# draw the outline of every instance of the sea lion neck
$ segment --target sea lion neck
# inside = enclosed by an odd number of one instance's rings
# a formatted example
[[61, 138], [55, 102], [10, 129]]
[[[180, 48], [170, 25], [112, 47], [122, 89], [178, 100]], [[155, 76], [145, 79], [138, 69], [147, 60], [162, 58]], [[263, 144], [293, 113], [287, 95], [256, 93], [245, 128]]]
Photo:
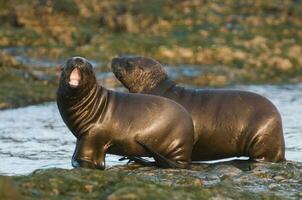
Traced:
[[78, 109], [78, 107], [81, 107], [85, 105], [89, 105], [89, 101], [90, 103], [94, 98], [95, 94], [100, 92], [104, 89], [101, 86], [95, 85], [87, 92], [83, 95], [82, 96], [73, 98], [69, 100], [70, 104], [73, 108]]
[[81, 98], [77, 100], [60, 98], [59, 97], [57, 101], [60, 112], [64, 121], [71, 131], [76, 138], [80, 138], [84, 133], [85, 135], [90, 128], [91, 130], [91, 123], [97, 121], [101, 123], [103, 118], [105, 107], [106, 109], [108, 95], [108, 91], [104, 88], [96, 84], [90, 91], [90, 92]]
[[163, 94], [171, 88], [176, 85], [176, 83], [170, 79], [168, 78], [167, 78], [162, 81], [155, 87], [148, 91], [144, 91], [147, 93], [158, 95], [162, 95]]

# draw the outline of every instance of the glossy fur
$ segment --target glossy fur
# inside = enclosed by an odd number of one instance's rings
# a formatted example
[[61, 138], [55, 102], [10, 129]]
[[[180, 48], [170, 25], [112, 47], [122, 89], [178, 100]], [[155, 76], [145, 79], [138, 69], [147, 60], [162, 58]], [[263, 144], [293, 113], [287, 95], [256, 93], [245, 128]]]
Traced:
[[198, 161], [218, 159], [237, 156], [247, 156], [255, 160], [264, 160], [274, 162], [284, 161], [285, 147], [280, 114], [274, 105], [267, 98], [251, 92], [234, 90], [204, 89], [192, 89], [179, 86], [169, 79], [162, 65], [154, 59], [143, 57], [122, 57], [112, 59], [112, 70], [115, 75], [130, 92], [135, 93], [142, 93], [162, 96], [173, 100], [184, 106], [191, 115], [193, 120], [195, 133], [194, 147], [192, 154], [192, 160]]
[[[193, 143], [194, 133], [193, 125], [191, 117], [183, 107], [176, 103], [168, 99], [151, 95], [122, 93], [108, 90], [97, 84], [94, 72], [92, 66], [85, 58], [78, 57], [68, 59], [62, 70], [57, 96], [57, 104], [62, 118], [70, 130], [77, 139], [77, 142], [72, 161], [73, 167], [85, 167], [103, 169], [105, 168], [105, 154], [109, 153], [124, 156], [151, 156], [144, 150], [148, 147], [168, 159], [178, 164], [177, 166], [184, 168], [188, 166], [190, 162]], [[79, 77], [75, 74], [75, 78], [82, 77], [78, 86], [70, 85], [70, 76], [76, 67], [80, 73]], [[166, 163], [161, 163], [155, 158], [157, 167], [167, 167]]]

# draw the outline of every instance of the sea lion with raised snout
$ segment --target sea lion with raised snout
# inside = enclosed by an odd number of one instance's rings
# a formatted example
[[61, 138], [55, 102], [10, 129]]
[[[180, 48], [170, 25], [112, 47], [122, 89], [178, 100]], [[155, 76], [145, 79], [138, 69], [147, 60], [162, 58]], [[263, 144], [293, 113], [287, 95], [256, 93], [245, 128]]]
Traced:
[[230, 157], [247, 156], [254, 160], [263, 159], [267, 161], [276, 162], [285, 160], [285, 147], [280, 114], [274, 105], [267, 98], [251, 92], [234, 90], [208, 89], [192, 89], [179, 86], [168, 77], [162, 65], [154, 59], [139, 56], [137, 57], [126, 57], [114, 58], [112, 61], [112, 70], [121, 83], [133, 93], [143, 93], [157, 95], [169, 98], [179, 103], [186, 108], [192, 117], [196, 136], [195, 143], [192, 153], [192, 160], [198, 161], [220, 159]]
[[128, 157], [132, 160], [138, 161], [145, 164], [143, 160], [139, 160], [137, 157], [147, 156], [154, 157], [155, 163], [158, 167], [174, 167], [185, 168], [189, 166], [193, 146], [194, 130], [192, 120], [188, 112], [180, 105], [168, 99], [151, 95], [122, 93], [108, 90], [97, 84], [96, 78], [92, 66], [86, 59], [79, 57], [72, 57], [66, 61], [62, 69], [57, 96], [57, 104], [63, 120], [67, 126], [77, 139], [76, 147], [72, 160], [73, 167], [83, 167], [104, 169], [105, 165], [105, 154], [109, 153]]

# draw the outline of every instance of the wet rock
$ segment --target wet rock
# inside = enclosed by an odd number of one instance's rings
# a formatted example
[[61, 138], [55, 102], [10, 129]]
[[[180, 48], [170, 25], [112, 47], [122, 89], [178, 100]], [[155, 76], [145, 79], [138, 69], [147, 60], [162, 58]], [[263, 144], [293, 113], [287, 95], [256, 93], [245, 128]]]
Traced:
[[109, 199], [113, 200], [120, 199], [294, 199], [301, 198], [302, 184], [302, 163], [288, 161], [283, 163], [256, 163], [248, 161], [229, 161], [227, 162], [212, 164], [192, 164], [191, 169], [161, 169], [153, 167], [142, 167], [136, 164], [122, 165], [109, 168], [104, 171], [81, 169], [66, 170], [64, 169], [57, 169], [37, 170], [31, 175], [19, 177], [12, 177], [22, 196], [26, 199], [41, 199], [62, 198], [89, 199]]

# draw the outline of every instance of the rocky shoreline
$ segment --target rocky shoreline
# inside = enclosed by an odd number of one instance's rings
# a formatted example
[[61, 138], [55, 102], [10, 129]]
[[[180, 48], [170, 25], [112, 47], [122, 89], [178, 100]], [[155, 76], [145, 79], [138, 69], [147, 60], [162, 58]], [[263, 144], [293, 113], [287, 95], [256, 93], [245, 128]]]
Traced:
[[161, 169], [150, 167], [142, 167], [135, 164], [116, 166], [103, 171], [84, 169], [54, 169], [38, 170], [29, 175], [22, 176], [0, 177], [0, 199], [106, 199], [114, 200], [121, 199], [214, 199], [302, 199], [302, 163], [290, 161], [282, 163], [268, 163], [244, 161], [236, 160], [213, 164], [192, 164], [191, 168], [186, 170], [182, 169]]

